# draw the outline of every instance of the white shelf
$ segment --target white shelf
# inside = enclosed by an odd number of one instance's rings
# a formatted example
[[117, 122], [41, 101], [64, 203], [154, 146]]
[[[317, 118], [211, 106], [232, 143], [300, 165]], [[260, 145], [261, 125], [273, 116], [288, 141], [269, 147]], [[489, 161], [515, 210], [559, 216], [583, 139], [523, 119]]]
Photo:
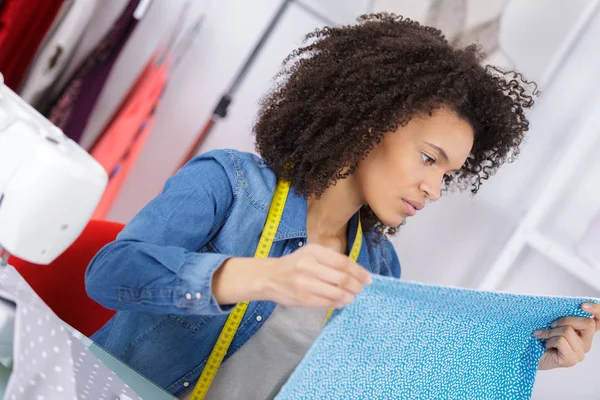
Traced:
[[561, 157], [555, 165], [551, 177], [540, 192], [535, 202], [530, 206], [529, 210], [523, 217], [495, 261], [491, 266], [478, 288], [485, 290], [497, 290], [520, 254], [526, 246], [530, 246], [558, 263], [563, 269], [592, 286], [600, 289], [600, 272], [569, 251], [549, 239], [544, 235], [539, 233], [539, 225], [543, 218], [550, 212], [552, 207], [559, 198], [566, 184], [575, 176], [581, 162], [581, 155], [594, 146], [600, 131], [600, 99], [593, 99], [588, 109], [581, 112], [585, 117], [578, 126], [573, 127], [570, 142], [562, 152]]
[[600, 291], [600, 270], [595, 268], [573, 252], [567, 248], [546, 237], [538, 232], [532, 232], [527, 238], [527, 244], [554, 262], [565, 271], [578, 278], [590, 286]]

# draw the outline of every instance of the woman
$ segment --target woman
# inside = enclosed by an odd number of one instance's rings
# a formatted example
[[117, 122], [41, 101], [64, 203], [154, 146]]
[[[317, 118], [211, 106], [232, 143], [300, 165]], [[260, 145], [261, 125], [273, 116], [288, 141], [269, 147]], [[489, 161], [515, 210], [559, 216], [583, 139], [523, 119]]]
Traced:
[[[264, 100], [254, 129], [259, 157], [231, 150], [215, 151], [194, 158], [166, 183], [163, 193], [153, 200], [127, 225], [116, 241], [102, 249], [89, 266], [86, 283], [90, 297], [119, 312], [93, 337], [96, 342], [175, 395], [188, 395], [199, 377], [234, 304], [249, 301], [246, 312], [206, 397], [213, 399], [261, 399], [273, 397], [318, 334], [330, 308], [348, 305], [370, 280], [370, 273], [400, 277], [400, 263], [386, 236], [430, 202], [438, 199], [444, 186], [457, 185], [476, 193], [481, 183], [517, 153], [528, 125], [524, 111], [534, 103], [519, 75], [480, 66], [481, 55], [475, 45], [453, 50], [439, 31], [391, 14], [363, 15], [356, 26], [320, 29], [306, 37], [314, 41], [290, 55], [276, 87]], [[558, 328], [540, 333], [548, 340], [548, 350], [540, 362], [540, 370], [572, 365], [581, 360], [600, 324], [597, 319], [568, 318], [558, 321]], [[291, 184], [291, 191], [276, 202], [283, 210], [270, 250], [270, 258], [253, 258], [279, 181]], [[356, 234], [364, 229], [356, 262], [350, 256]]]

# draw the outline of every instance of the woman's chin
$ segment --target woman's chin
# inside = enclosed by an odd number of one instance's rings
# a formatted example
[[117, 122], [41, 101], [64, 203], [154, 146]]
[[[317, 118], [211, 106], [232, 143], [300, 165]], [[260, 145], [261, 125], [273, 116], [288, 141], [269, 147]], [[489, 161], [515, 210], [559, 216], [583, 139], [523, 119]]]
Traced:
[[395, 228], [398, 227], [406, 222], [406, 216], [402, 214], [386, 213], [380, 213], [384, 215], [380, 215], [375, 212], [377, 216], [386, 226]]

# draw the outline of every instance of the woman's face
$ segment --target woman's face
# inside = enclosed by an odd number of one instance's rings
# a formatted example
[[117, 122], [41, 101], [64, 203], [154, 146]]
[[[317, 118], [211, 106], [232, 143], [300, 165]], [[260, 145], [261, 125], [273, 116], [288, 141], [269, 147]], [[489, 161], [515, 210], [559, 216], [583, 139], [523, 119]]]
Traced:
[[470, 124], [445, 108], [434, 110], [431, 116], [416, 116], [405, 126], [384, 136], [382, 141], [357, 168], [354, 175], [355, 181], [363, 198], [382, 222], [388, 226], [397, 227], [408, 217], [415, 215], [418, 210], [423, 208], [427, 200], [435, 200], [439, 198], [444, 175], [460, 169], [466, 160], [473, 146], [474, 134]]

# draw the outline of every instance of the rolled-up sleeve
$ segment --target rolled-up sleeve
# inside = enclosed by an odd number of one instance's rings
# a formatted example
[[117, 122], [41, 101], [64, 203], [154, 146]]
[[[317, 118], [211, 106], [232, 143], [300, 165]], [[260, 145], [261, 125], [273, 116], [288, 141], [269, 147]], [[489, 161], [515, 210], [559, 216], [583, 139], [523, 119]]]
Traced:
[[162, 193], [145, 206], [120, 233], [115, 241], [104, 246], [92, 260], [86, 272], [86, 288], [89, 296], [106, 307], [117, 310], [130, 310], [161, 313], [212, 315], [226, 313], [233, 307], [219, 305], [212, 294], [212, 279], [215, 272], [230, 256], [224, 254], [199, 252], [222, 226], [237, 195], [237, 176], [232, 154], [224, 151], [208, 152], [190, 161], [176, 174], [168, 180]]

